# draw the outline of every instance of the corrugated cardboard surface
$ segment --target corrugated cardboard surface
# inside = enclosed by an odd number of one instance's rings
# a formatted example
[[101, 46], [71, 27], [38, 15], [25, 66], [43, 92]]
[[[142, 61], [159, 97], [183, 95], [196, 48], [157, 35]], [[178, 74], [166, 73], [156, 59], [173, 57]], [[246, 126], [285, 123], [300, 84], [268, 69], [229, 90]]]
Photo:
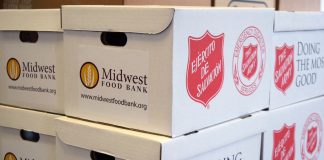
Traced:
[[125, 0], [125, 5], [171, 5], [188, 6], [211, 6], [213, 0]]
[[280, 0], [279, 3], [279, 10], [292, 11], [320, 11], [320, 6], [321, 0]]

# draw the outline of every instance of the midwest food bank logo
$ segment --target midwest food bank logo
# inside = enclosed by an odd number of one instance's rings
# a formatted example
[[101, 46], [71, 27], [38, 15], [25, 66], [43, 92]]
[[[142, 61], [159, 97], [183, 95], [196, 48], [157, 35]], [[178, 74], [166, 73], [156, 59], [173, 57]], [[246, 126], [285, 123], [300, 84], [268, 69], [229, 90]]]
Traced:
[[123, 69], [116, 69], [104, 67], [101, 67], [100, 65], [92, 63], [93, 62], [87, 62], [83, 63], [80, 69], [80, 79], [84, 87], [85, 87], [89, 89], [93, 89], [99, 87], [111, 88], [114, 89], [130, 91], [132, 92], [147, 93], [148, 80], [148, 76], [145, 74], [132, 74], [128, 73]]
[[4, 159], [5, 160], [35, 160], [35, 158], [18, 157], [18, 159], [13, 153], [9, 152], [5, 154]]
[[190, 36], [188, 39], [188, 49], [189, 53], [188, 60], [186, 78], [186, 85], [187, 91], [189, 95], [193, 100], [202, 104], [208, 108], [208, 104], [219, 92], [222, 86], [224, 77], [223, 47], [224, 43], [224, 34], [222, 34], [215, 36], [207, 31], [204, 35], [200, 37], [194, 37]]
[[266, 47], [264, 39], [262, 34], [260, 30], [256, 27], [250, 26], [243, 31], [240, 35], [237, 41], [234, 49], [233, 60], [233, 77], [234, 83], [239, 93], [245, 96], [248, 96], [254, 93], [258, 87], [262, 79], [264, 73], [266, 57]]
[[8, 77], [13, 81], [15, 81], [19, 79], [20, 78], [34, 79], [51, 80], [56, 80], [56, 79], [55, 72], [56, 74], [55, 66], [54, 64], [50, 65], [40, 65], [40, 63], [36, 61], [30, 62], [32, 61], [28, 61], [20, 60], [20, 62], [15, 58], [10, 58], [7, 62], [6, 69]]
[[94, 64], [90, 62], [87, 62], [83, 64], [80, 70], [80, 78], [83, 85], [87, 88], [91, 89], [97, 86], [99, 79], [99, 73], [97, 68]]
[[17, 160], [16, 156], [12, 153], [11, 152], [7, 153], [4, 157], [4, 160]]
[[13, 58], [10, 58], [7, 63], [6, 69], [7, 71], [8, 76], [11, 80], [15, 81], [19, 79], [21, 72], [21, 68], [19, 63], [17, 59]]

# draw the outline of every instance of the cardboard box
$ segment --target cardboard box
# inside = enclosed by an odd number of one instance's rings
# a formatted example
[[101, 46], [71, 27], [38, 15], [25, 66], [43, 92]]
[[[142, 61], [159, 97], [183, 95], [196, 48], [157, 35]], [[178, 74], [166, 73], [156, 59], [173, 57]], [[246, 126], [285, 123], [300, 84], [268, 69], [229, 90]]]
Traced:
[[279, 10], [284, 11], [320, 11], [321, 1], [322, 0], [279, 0]]
[[272, 50], [273, 11], [256, 9], [179, 8], [161, 7], [150, 7], [64, 6], [62, 10], [65, 46], [65, 59], [69, 67], [65, 68], [66, 99], [65, 104], [65, 113], [70, 116], [161, 134], [174, 137], [261, 110], [268, 107], [270, 82], [270, 54]]
[[264, 149], [263, 153], [264, 155], [263, 159], [266, 160], [293, 159], [300, 160], [320, 160], [324, 158], [323, 145], [322, 147], [323, 137], [323, 125], [324, 109], [323, 111], [324, 97], [314, 99], [294, 104], [287, 107], [267, 112], [269, 121], [267, 124], [268, 129], [264, 135]]
[[275, 15], [274, 36], [273, 40], [275, 51], [271, 56], [273, 73], [271, 80], [270, 108], [273, 109], [322, 95], [324, 95], [324, 82], [324, 40], [322, 35], [324, 34], [324, 13], [318, 12], [276, 12]]
[[261, 133], [266, 129], [264, 124], [265, 118], [258, 113], [244, 119], [239, 118], [216, 126], [205, 129], [186, 135], [175, 138], [170, 138], [162, 136], [118, 128], [65, 117], [58, 118], [56, 126], [57, 134], [57, 159], [82, 160], [88, 160], [92, 152], [113, 156], [117, 159], [148, 160], [175, 160], [182, 159], [191, 160], [216, 159], [214, 160], [225, 159], [238, 160], [242, 159], [255, 160], [260, 159], [261, 143]]
[[247, 7], [264, 8], [275, 8], [275, 0], [215, 0], [215, 6], [220, 7], [218, 6], [225, 7]]
[[49, 10], [0, 10], [0, 69], [2, 74], [0, 77], [0, 103], [10, 105], [36, 110], [58, 113], [64, 113], [63, 104], [63, 90], [62, 69], [63, 61], [62, 56], [63, 34], [61, 28], [60, 9], [53, 9]]
[[14, 108], [1, 105], [0, 108], [0, 158], [6, 160], [36, 159], [41, 160], [56, 160], [55, 143], [55, 123], [54, 119], [60, 117], [60, 116], [52, 114], [34, 111], [24, 109]]
[[212, 1], [214, 0], [201, 0], [197, 1], [187, 0], [124, 0], [124, 4], [127, 5], [169, 5], [186, 6], [212, 6]]

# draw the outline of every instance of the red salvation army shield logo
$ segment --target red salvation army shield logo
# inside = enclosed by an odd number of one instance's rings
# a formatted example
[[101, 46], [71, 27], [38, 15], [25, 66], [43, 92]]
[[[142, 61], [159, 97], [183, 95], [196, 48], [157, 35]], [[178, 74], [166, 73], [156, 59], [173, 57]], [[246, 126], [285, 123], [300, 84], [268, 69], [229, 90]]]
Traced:
[[295, 124], [289, 126], [285, 124], [284, 125], [280, 130], [274, 130], [273, 133], [273, 145], [272, 160], [295, 160]]
[[202, 104], [206, 107], [208, 107], [208, 103], [217, 95], [221, 88], [223, 83], [224, 75], [223, 49], [224, 41], [224, 34], [222, 34], [215, 36], [207, 31], [204, 35], [200, 37], [194, 37], [190, 36], [188, 39], [188, 52], [189, 52], [187, 68], [186, 79], [186, 83], [187, 91], [189, 95], [193, 100]]
[[303, 128], [301, 139], [301, 154], [302, 160], [318, 160], [318, 157], [320, 153], [323, 133], [322, 126], [322, 121], [320, 117], [317, 113], [313, 113], [307, 119]]
[[285, 94], [286, 90], [289, 88], [293, 81], [294, 75], [294, 45], [290, 46], [289, 46], [286, 44], [285, 44], [281, 47], [276, 47], [276, 55], [275, 64], [274, 77], [274, 81], [276, 88]]
[[256, 73], [258, 59], [257, 61], [257, 55], [258, 57], [257, 51], [258, 45], [252, 45], [251, 43], [247, 46], [243, 46], [243, 54], [242, 69], [243, 76], [249, 79]]
[[238, 39], [236, 43], [234, 48], [232, 68], [233, 78], [234, 83], [236, 88], [241, 95], [248, 96], [252, 94], [256, 91], [258, 87], [261, 82], [264, 72], [265, 68], [266, 56], [266, 45], [261, 31], [257, 27], [251, 26], [243, 30]]
[[314, 152], [317, 145], [317, 138], [318, 140], [317, 133], [317, 127], [314, 127], [310, 128], [307, 132], [307, 138], [308, 140], [306, 146], [307, 150], [309, 153], [313, 154], [313, 152]]

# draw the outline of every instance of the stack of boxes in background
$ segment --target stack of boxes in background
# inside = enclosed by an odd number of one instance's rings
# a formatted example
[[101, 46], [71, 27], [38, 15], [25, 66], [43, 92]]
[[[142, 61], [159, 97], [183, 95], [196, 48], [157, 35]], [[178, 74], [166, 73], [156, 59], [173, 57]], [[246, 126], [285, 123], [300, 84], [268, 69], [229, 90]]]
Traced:
[[193, 1], [191, 0], [53, 0], [49, 1], [35, 0], [0, 0], [0, 8], [11, 9], [34, 9], [55, 8], [59, 8], [63, 5], [75, 5], [79, 4], [88, 5], [146, 5], [167, 5], [190, 6], [204, 6], [227, 7], [258, 7], [265, 8], [263, 7], [273, 8], [284, 11], [319, 11], [324, 9], [323, 6], [322, 0], [198, 0]]
[[295, 12], [275, 12], [273, 43], [275, 50], [272, 55], [273, 78], [271, 78], [270, 110], [267, 116], [272, 120], [267, 124], [267, 130], [264, 136], [264, 160], [291, 159], [305, 160], [308, 159], [318, 160], [323, 158], [322, 139], [323, 137], [324, 97], [318, 97], [324, 94], [324, 55], [323, 51], [324, 45], [324, 13], [318, 12]]
[[270, 9], [157, 7], [63, 6], [61, 10], [0, 10], [0, 59], [1, 63], [0, 90], [0, 116], [0, 157], [6, 160], [17, 159], [99, 160], [106, 159], [219, 159], [234, 160], [247, 159], [251, 160], [264, 159], [309, 159], [318, 160], [324, 157], [321, 144], [323, 135], [322, 124], [324, 99], [318, 96], [323, 95], [324, 61], [323, 51], [324, 13], [311, 13], [275, 12]]
[[0, 142], [1, 146], [0, 151], [1, 158], [8, 159], [15, 157], [18, 159], [40, 159], [55, 160], [55, 140], [54, 119], [64, 113], [63, 102], [63, 83], [62, 70], [63, 64], [61, 59], [63, 52], [63, 33], [61, 29], [61, 18], [59, 9], [53, 9], [49, 10], [1, 10], [0, 17], [1, 21], [0, 30], [0, 61], [1, 66], [0, 87], [0, 101], [2, 104], [19, 107], [25, 109], [21, 109], [0, 105], [0, 112], [1, 116], [0, 125], [1, 125]]

